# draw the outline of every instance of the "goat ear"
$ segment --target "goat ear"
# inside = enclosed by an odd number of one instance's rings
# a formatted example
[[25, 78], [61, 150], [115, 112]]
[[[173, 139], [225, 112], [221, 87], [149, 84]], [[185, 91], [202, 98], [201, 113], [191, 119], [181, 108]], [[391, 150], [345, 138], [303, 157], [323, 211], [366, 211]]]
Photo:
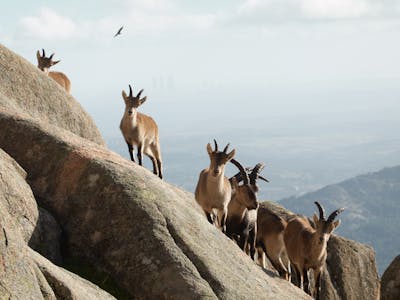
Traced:
[[140, 102], [139, 102], [141, 106], [147, 99], [147, 96], [143, 97], [145, 98], [140, 99]]
[[52, 61], [52, 66], [60, 62], [62, 60], [57, 60], [59, 61]]
[[39, 60], [41, 57], [39, 50], [36, 52], [37, 59]]
[[341, 221], [339, 220], [341, 219], [337, 220], [332, 223], [334, 228], [334, 229], [340, 226]]
[[207, 145], [207, 151], [210, 156], [211, 156], [211, 155], [213, 151], [211, 146], [209, 142]]
[[227, 161], [230, 161], [235, 155], [235, 149], [234, 149], [229, 153], [227, 155]]
[[316, 226], [319, 220], [318, 216], [314, 213], [313, 216], [313, 220], [315, 224]]
[[122, 91], [122, 96], [125, 102], [129, 101], [128, 100], [128, 97], [125, 91], [123, 89]]

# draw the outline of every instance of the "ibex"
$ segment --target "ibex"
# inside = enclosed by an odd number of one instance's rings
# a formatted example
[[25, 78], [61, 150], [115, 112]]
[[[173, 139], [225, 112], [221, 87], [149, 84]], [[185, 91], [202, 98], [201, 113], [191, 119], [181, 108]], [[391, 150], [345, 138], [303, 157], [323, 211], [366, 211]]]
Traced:
[[313, 291], [313, 296], [318, 300], [320, 296], [320, 276], [326, 260], [327, 254], [327, 243], [331, 234], [340, 224], [340, 220], [334, 221], [335, 217], [345, 209], [340, 208], [332, 212], [326, 220], [323, 207], [317, 202], [315, 203], [319, 211], [319, 219], [315, 213], [313, 219], [315, 226], [314, 228], [308, 219], [303, 217], [297, 216], [288, 222], [284, 235], [284, 241], [290, 261], [296, 271], [298, 280], [298, 285], [301, 289], [302, 282], [304, 291], [311, 295], [309, 288], [308, 270], [313, 268], [315, 285]]
[[38, 62], [38, 68], [44, 72], [47, 75], [57, 82], [59, 85], [65, 89], [67, 93], [70, 93], [71, 85], [70, 81], [66, 75], [64, 73], [60, 72], [49, 71], [50, 67], [60, 62], [60, 60], [56, 61], [51, 60], [53, 59], [54, 53], [49, 56], [51, 57], [46, 57], [45, 55], [45, 51], [46, 50], [42, 49], [42, 55], [40, 55], [39, 49], [36, 54]]
[[251, 224], [248, 214], [248, 209], [257, 209], [258, 205], [256, 192], [250, 187], [249, 177], [244, 168], [239, 162], [232, 158], [231, 162], [238, 168], [241, 175], [241, 179], [243, 179], [243, 184], [239, 185], [236, 175], [230, 179], [232, 190], [232, 196], [228, 206], [228, 213], [226, 223], [226, 232], [227, 236], [237, 241], [240, 248], [244, 251], [246, 251], [246, 246], [248, 241], [250, 230], [255, 229], [253, 224]]
[[129, 84], [129, 95], [127, 95], [123, 89], [122, 96], [125, 102], [125, 110], [120, 125], [120, 129], [127, 144], [130, 157], [133, 162], [135, 162], [133, 151], [134, 146], [137, 146], [137, 156], [140, 167], [142, 165], [142, 155], [143, 153], [151, 159], [153, 166], [153, 173], [163, 179], [161, 153], [159, 140], [158, 127], [155, 121], [150, 117], [137, 111], [138, 107], [146, 101], [147, 97], [140, 98], [143, 91], [143, 89], [139, 91], [135, 98], [132, 94], [132, 88]]
[[290, 264], [287, 255], [284, 242], [284, 233], [287, 223], [283, 218], [279, 216], [267, 207], [261, 205], [258, 209], [257, 222], [257, 235], [256, 242], [258, 262], [264, 268], [266, 268], [265, 260], [265, 256], [268, 258], [272, 265], [278, 272], [281, 277], [287, 280], [290, 280]]
[[214, 138], [215, 150], [213, 150], [209, 142], [207, 145], [207, 151], [210, 159], [210, 163], [209, 167], [201, 171], [195, 192], [195, 198], [199, 205], [201, 206], [205, 213], [209, 222], [213, 225], [214, 221], [212, 215], [214, 208], [217, 212], [217, 217], [218, 225], [223, 232], [226, 233], [226, 226], [225, 226], [227, 215], [229, 202], [231, 199], [231, 186], [229, 180], [225, 176], [225, 165], [235, 156], [235, 149], [228, 153], [227, 152], [229, 144], [227, 144], [223, 151], [218, 151], [218, 145]]
[[[264, 165], [260, 163], [253, 168], [249, 174], [246, 171], [241, 164], [234, 159], [230, 160], [240, 171], [230, 179], [233, 189], [232, 199], [231, 200], [228, 207], [227, 228], [227, 235], [237, 241], [240, 248], [242, 249], [254, 259], [255, 249], [255, 240], [257, 232], [257, 210], [258, 206], [257, 197], [257, 193], [259, 189], [256, 183], [257, 178], [263, 179], [268, 182], [268, 180], [261, 176], [259, 174], [264, 167]], [[243, 181], [243, 185], [238, 184]]]

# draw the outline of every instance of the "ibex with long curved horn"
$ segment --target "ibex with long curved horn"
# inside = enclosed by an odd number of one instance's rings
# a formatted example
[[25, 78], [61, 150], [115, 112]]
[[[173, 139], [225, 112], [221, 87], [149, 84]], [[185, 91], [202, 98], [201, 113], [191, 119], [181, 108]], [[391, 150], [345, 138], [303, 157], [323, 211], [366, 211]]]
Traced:
[[[247, 219], [251, 228], [248, 240], [248, 247], [250, 252], [250, 256], [254, 259], [254, 253], [257, 246], [258, 258], [259, 264], [265, 268], [265, 256], [267, 256], [271, 263], [278, 272], [282, 278], [289, 279], [290, 277], [290, 267], [284, 244], [283, 237], [284, 230], [287, 224], [285, 220], [271, 211], [262, 206], [255, 209], [247, 209], [245, 220]], [[258, 186], [255, 180], [260, 179], [269, 182], [267, 179], [260, 175], [265, 166], [261, 163], [259, 163], [251, 170], [250, 168], [249, 178], [250, 184], [254, 192], [258, 192]], [[234, 175], [240, 183], [242, 174], [241, 173]]]
[[290, 261], [297, 273], [298, 285], [301, 289], [302, 281], [305, 292], [311, 295], [309, 288], [308, 270], [313, 268], [315, 284], [313, 291], [313, 296], [318, 300], [320, 296], [320, 276], [326, 260], [327, 254], [327, 243], [332, 233], [340, 224], [340, 220], [333, 221], [344, 209], [340, 208], [332, 212], [326, 220], [323, 207], [317, 202], [315, 203], [319, 211], [319, 219], [315, 213], [313, 219], [315, 227], [312, 226], [307, 218], [301, 217], [296, 217], [288, 222], [284, 235], [284, 241]]
[[62, 87], [66, 90], [67, 93], [70, 93], [71, 85], [70, 81], [66, 75], [64, 73], [60, 72], [53, 71], [49, 71], [50, 67], [60, 62], [60, 60], [56, 61], [52, 61], [54, 54], [54, 53], [49, 56], [51, 57], [46, 57], [44, 48], [43, 50], [42, 48], [42, 55], [40, 55], [39, 49], [36, 54], [38, 62], [38, 68], [43, 71], [43, 72], [54, 80]]
[[239, 162], [234, 159], [230, 160], [239, 170], [240, 180], [243, 180], [243, 184], [239, 186], [238, 179], [239, 175], [236, 175], [230, 179], [232, 187], [232, 196], [228, 206], [228, 212], [226, 224], [226, 230], [227, 236], [237, 241], [239, 246], [242, 250], [246, 251], [246, 244], [247, 246], [250, 230], [255, 229], [250, 225], [254, 225], [249, 218], [248, 214], [248, 210], [253, 209], [257, 209], [258, 205], [256, 192], [253, 189], [250, 184], [249, 176], [243, 166]]
[[142, 155], [143, 153], [151, 159], [153, 166], [153, 173], [161, 178], [163, 177], [162, 170], [162, 165], [160, 145], [159, 140], [158, 127], [155, 121], [150, 117], [137, 111], [138, 107], [146, 101], [147, 97], [140, 98], [143, 91], [143, 89], [139, 91], [135, 98], [132, 93], [132, 88], [129, 84], [129, 96], [122, 90], [122, 96], [125, 102], [125, 110], [120, 124], [120, 128], [124, 138], [128, 146], [128, 150], [132, 161], [135, 162], [133, 151], [134, 146], [137, 146], [137, 157], [140, 165], [142, 166]]
[[228, 210], [228, 205], [231, 199], [231, 192], [232, 192], [230, 183], [228, 179], [225, 175], [225, 164], [235, 156], [235, 149], [228, 153], [227, 152], [229, 144], [225, 147], [223, 151], [218, 151], [218, 145], [214, 138], [215, 149], [213, 151], [209, 142], [207, 145], [207, 151], [210, 158], [210, 163], [209, 167], [201, 171], [195, 192], [195, 199], [205, 212], [210, 223], [215, 223], [212, 217], [213, 209], [217, 210], [217, 215], [218, 225], [225, 234], [226, 228], [225, 224]]
[[[246, 168], [245, 170], [240, 163], [233, 159], [230, 161], [239, 169], [239, 173], [238, 173], [229, 179], [233, 187], [233, 195], [228, 207], [227, 231], [227, 235], [237, 240], [239, 246], [254, 259], [255, 249], [255, 244], [257, 232], [257, 207], [258, 209], [257, 195], [259, 188], [256, 182], [257, 179], [261, 179], [268, 182], [268, 180], [261, 176], [260, 173], [264, 167], [263, 163], [259, 163], [252, 169]], [[243, 180], [243, 185], [238, 184]]]

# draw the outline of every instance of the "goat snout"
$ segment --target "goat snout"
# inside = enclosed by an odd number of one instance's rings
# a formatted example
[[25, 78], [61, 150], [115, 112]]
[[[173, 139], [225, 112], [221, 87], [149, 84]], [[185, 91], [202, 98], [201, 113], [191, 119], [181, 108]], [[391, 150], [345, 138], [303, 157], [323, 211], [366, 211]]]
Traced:
[[214, 169], [213, 174], [214, 176], [218, 176], [220, 172], [219, 171], [218, 169]]
[[247, 205], [247, 209], [252, 209], [250, 210], [254, 209], [257, 209], [259, 207], [258, 202], [254, 201], [250, 201], [252, 202], [248, 202]]

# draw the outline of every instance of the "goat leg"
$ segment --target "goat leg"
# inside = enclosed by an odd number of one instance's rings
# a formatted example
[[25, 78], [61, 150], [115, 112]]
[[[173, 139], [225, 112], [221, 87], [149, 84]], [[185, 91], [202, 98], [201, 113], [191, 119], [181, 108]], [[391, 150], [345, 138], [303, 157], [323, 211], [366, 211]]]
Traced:
[[133, 154], [133, 146], [129, 143], [127, 141], [128, 150], [130, 155], [131, 161], [135, 162], [135, 160]]
[[315, 299], [319, 300], [320, 298], [320, 293], [321, 275], [321, 269], [317, 269], [313, 271], [315, 272], [314, 273], [315, 283], [313, 294], [315, 298]]
[[142, 157], [143, 149], [143, 145], [138, 145], [138, 150], [137, 154], [139, 165], [142, 166]]
[[251, 257], [253, 261], [255, 257], [256, 248], [255, 246], [256, 234], [256, 226], [251, 230], [250, 230], [248, 239], [248, 243], [250, 248], [250, 257]]
[[311, 295], [309, 287], [309, 282], [307, 269], [305, 268], [304, 267], [302, 271], [303, 273], [303, 288], [304, 292], [310, 295]]
[[162, 165], [161, 160], [157, 159], [158, 171], [158, 175], [160, 179], [163, 179], [162, 169]]
[[210, 224], [214, 224], [214, 221], [211, 215], [211, 213], [205, 212], [206, 216], [207, 216], [207, 220], [208, 220]]

